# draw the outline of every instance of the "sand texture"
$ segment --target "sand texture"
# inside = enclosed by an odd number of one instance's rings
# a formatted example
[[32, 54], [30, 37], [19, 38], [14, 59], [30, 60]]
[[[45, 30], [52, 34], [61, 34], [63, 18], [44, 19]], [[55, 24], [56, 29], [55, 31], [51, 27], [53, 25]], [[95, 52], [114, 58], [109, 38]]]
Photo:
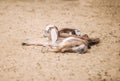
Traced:
[[[120, 0], [0, 0], [0, 81], [120, 81]], [[64, 27], [76, 28], [80, 30], [81, 32], [86, 33], [91, 37], [99, 37], [102, 41], [97, 45], [93, 46], [88, 52], [84, 54], [70, 53], [57, 53], [47, 52], [45, 47], [36, 46], [32, 46], [24, 47], [20, 44], [24, 41], [29, 39], [34, 40], [47, 40], [43, 36], [43, 31], [47, 24], [55, 24], [60, 29]]]

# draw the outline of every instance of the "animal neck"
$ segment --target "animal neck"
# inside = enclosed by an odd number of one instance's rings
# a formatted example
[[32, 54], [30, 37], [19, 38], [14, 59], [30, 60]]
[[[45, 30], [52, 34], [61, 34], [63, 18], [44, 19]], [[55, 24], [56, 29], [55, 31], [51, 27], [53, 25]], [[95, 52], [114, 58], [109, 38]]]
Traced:
[[52, 45], [56, 45], [56, 42], [58, 38], [58, 30], [54, 28], [55, 29], [51, 29], [50, 33], [50, 37], [52, 44]]

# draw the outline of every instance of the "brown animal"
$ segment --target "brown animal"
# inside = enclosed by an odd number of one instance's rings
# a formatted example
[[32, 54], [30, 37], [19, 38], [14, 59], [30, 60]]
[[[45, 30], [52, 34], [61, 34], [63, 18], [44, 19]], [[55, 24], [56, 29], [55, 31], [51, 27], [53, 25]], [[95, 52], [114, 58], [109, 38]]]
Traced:
[[56, 52], [72, 52], [83, 53], [87, 52], [88, 46], [88, 44], [86, 40], [81, 39], [73, 37], [68, 37], [62, 40], [57, 41], [56, 45], [52, 45], [52, 44], [47, 42], [46, 44], [46, 42], [34, 43], [26, 43], [28, 42], [24, 43], [26, 42], [22, 43], [23, 46], [32, 46], [30, 45], [41, 46], [48, 47], [49, 49], [49, 51]]
[[[82, 36], [78, 36], [73, 34], [74, 35], [70, 35], [67, 31], [69, 30], [65, 29], [61, 30], [63, 31], [58, 31], [58, 28], [56, 26], [52, 25], [48, 25], [45, 30], [45, 35], [49, 38], [51, 39], [52, 44], [50, 43], [43, 42], [35, 44], [36, 43], [22, 43], [22, 45], [27, 46], [35, 45], [40, 46], [48, 47], [50, 48], [49, 51], [56, 52], [72, 52], [83, 53], [87, 52], [88, 48], [89, 48], [93, 45], [99, 43], [100, 39], [99, 41], [99, 38], [89, 38], [87, 34], [86, 36], [86, 34]], [[63, 36], [65, 37], [61, 40], [57, 38], [59, 38], [62, 37]], [[71, 30], [70, 31], [71, 33]]]

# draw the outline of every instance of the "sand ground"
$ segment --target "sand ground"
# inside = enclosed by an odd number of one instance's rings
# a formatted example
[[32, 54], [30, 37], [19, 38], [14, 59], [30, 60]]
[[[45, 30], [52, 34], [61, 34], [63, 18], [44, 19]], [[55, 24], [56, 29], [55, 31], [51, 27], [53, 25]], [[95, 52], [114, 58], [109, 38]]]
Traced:
[[[120, 81], [120, 0], [0, 0], [0, 81]], [[68, 53], [51, 53], [45, 52], [45, 47], [37, 47], [33, 46], [27, 47], [20, 46], [22, 42], [27, 39], [34, 39], [39, 38], [40, 40], [44, 39], [42, 34], [46, 24], [54, 24], [60, 28], [66, 27], [75, 28], [79, 29], [81, 32], [86, 33], [91, 37], [99, 37], [101, 40], [100, 44], [92, 47], [88, 52], [84, 54]]]

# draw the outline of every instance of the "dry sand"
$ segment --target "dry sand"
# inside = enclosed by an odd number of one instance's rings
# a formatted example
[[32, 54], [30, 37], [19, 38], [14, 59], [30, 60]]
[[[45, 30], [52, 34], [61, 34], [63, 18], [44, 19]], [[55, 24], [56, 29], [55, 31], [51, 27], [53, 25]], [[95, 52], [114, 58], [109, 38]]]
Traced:
[[[120, 81], [120, 0], [0, 0], [0, 81]], [[27, 39], [34, 39], [39, 38], [40, 40], [44, 39], [42, 35], [46, 24], [54, 24], [60, 28], [67, 27], [80, 29], [82, 33], [87, 33], [91, 37], [98, 37], [101, 39], [101, 43], [97, 45], [92, 47], [88, 52], [84, 54], [68, 53], [51, 53], [45, 52], [45, 47], [37, 47], [33, 46], [27, 47], [20, 46], [22, 42]]]

